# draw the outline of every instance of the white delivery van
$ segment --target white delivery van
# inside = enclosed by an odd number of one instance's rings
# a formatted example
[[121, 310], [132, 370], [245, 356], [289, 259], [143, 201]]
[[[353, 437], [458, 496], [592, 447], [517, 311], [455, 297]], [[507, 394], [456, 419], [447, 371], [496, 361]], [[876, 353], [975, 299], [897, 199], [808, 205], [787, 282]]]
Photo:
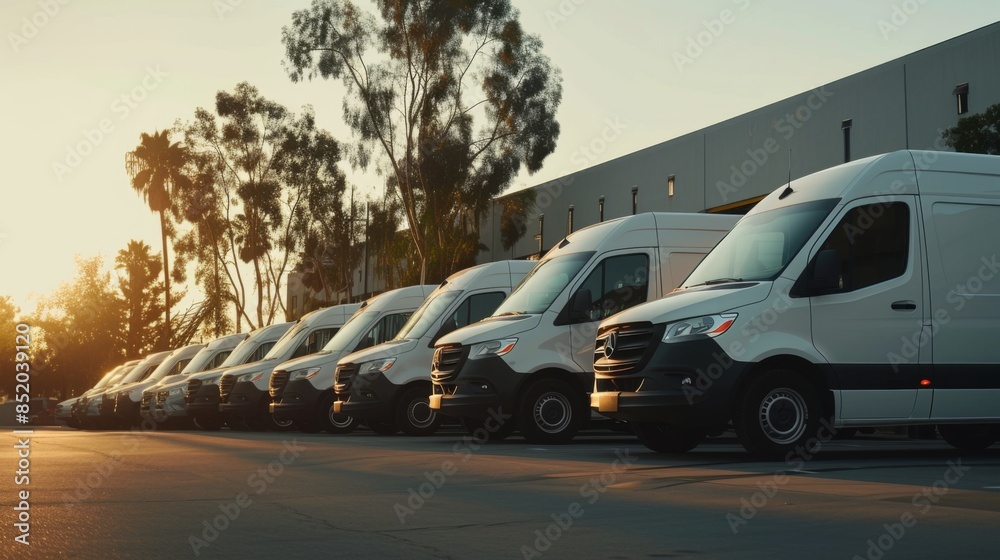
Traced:
[[99, 407], [104, 398], [92, 399], [104, 391], [116, 385], [139, 364], [141, 360], [133, 360], [114, 368], [103, 376], [93, 387], [69, 402], [70, 409], [67, 423], [70, 427], [81, 428], [93, 428], [100, 427]]
[[737, 221], [737, 216], [700, 214], [646, 213], [592, 225], [569, 235], [546, 254], [489, 319], [451, 332], [437, 341], [432, 374], [434, 393], [430, 400], [431, 407], [447, 415], [463, 418], [467, 428], [513, 416], [514, 422], [505, 421], [499, 426], [485, 425], [494, 440], [510, 434], [515, 426], [530, 443], [559, 443], [569, 441], [589, 417], [588, 395], [593, 386], [593, 348], [598, 323], [616, 312], [659, 297], [675, 288]]
[[207, 430], [217, 430], [227, 421], [219, 410], [220, 398], [218, 384], [223, 374], [234, 367], [258, 362], [262, 360], [278, 341], [294, 324], [292, 321], [274, 324], [254, 330], [216, 367], [199, 372], [193, 372], [186, 376], [183, 396], [174, 387], [164, 406], [165, 413], [169, 415], [182, 415], [178, 407], [183, 407], [184, 414], [192, 419], [196, 427]]
[[217, 338], [211, 341], [206, 345], [184, 366], [179, 375], [166, 378], [158, 386], [152, 409], [151, 416], [158, 421], [172, 420], [174, 424], [186, 425], [194, 418], [189, 418], [185, 406], [185, 399], [186, 389], [192, 374], [216, 369], [227, 360], [231, 353], [249, 336], [245, 333], [238, 333]]
[[591, 404], [600, 413], [632, 422], [643, 443], [657, 451], [683, 451], [694, 447], [705, 435], [732, 422], [745, 449], [757, 455], [784, 456], [811, 438], [828, 438], [839, 427], [938, 424], [943, 437], [956, 447], [979, 449], [994, 443], [1000, 418], [1000, 289], [1000, 157], [950, 153], [900, 151], [849, 163], [793, 181], [763, 199], [701, 263], [679, 290], [662, 299], [624, 312], [603, 323], [597, 337], [594, 367], [596, 378]]
[[434, 290], [391, 341], [359, 351], [341, 358], [337, 366], [335, 390], [339, 399], [334, 405], [334, 412], [342, 412], [379, 427], [383, 433], [400, 430], [408, 436], [433, 435], [442, 420], [429, 406], [429, 396], [432, 392], [430, 373], [435, 341], [458, 328], [475, 323], [491, 315], [512, 290], [534, 267], [534, 261], [501, 261], [472, 267], [453, 274]]
[[306, 314], [289, 329], [260, 362], [234, 367], [224, 373], [219, 382], [220, 405], [219, 410], [225, 415], [230, 426], [258, 430], [272, 429], [283, 430], [291, 428], [292, 421], [272, 416], [269, 411], [270, 399], [268, 388], [271, 373], [275, 367], [288, 360], [320, 351], [361, 305], [345, 304], [320, 309]]
[[[173, 350], [167, 354], [151, 373], [145, 375], [137, 382], [121, 388], [123, 395], [119, 400], [126, 405], [123, 416], [126, 422], [133, 425], [138, 425], [141, 421], [154, 419], [156, 395], [158, 391], [164, 384], [172, 382], [195, 356], [204, 348], [205, 344], [192, 344]], [[138, 419], [134, 415], [136, 398], [138, 398]]]
[[[333, 412], [335, 371], [340, 358], [350, 353], [383, 343], [393, 338], [415, 310], [423, 303], [435, 287], [418, 285], [389, 291], [367, 300], [360, 308], [320, 352], [283, 363], [276, 367], [270, 379], [271, 412], [287, 421], [291, 419], [301, 431], [308, 432], [323, 430], [333, 433], [348, 433], [354, 430], [358, 421], [350, 416]], [[376, 424], [373, 429], [381, 428]]]
[[101, 427], [110, 428], [121, 427], [125, 425], [121, 419], [115, 415], [114, 409], [118, 391], [122, 390], [131, 385], [137, 380], [148, 378], [169, 356], [172, 352], [168, 350], [149, 355], [121, 377], [115, 383], [111, 383], [103, 392], [92, 395], [92, 402], [99, 401], [98, 412]]

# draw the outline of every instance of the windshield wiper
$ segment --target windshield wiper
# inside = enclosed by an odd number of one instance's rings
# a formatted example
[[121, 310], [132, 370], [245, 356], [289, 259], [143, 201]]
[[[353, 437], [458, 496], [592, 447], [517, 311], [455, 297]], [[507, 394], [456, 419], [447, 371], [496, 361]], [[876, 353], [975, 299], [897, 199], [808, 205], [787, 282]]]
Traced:
[[704, 286], [721, 284], [733, 282], [742, 282], [744, 278], [717, 278], [719, 279], [714, 279], [698, 284], [690, 286], [687, 286], [688, 288], [700, 286]]

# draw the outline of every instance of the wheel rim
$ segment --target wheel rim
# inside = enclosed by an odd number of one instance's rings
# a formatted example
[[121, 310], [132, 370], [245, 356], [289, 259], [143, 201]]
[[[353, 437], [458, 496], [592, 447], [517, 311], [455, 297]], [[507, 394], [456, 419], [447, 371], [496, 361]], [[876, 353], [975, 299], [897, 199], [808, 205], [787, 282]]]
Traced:
[[570, 424], [572, 417], [572, 410], [571, 405], [567, 397], [557, 392], [548, 392], [538, 398], [533, 409], [534, 420], [538, 428], [546, 433], [553, 434], [562, 432]]
[[407, 408], [407, 416], [408, 420], [412, 426], [419, 429], [426, 428], [432, 425], [437, 414], [429, 406], [429, 400], [419, 399], [410, 402]]
[[758, 412], [759, 422], [765, 436], [774, 443], [784, 444], [796, 441], [805, 432], [807, 423], [806, 419], [807, 407], [805, 400], [798, 392], [787, 388], [774, 389], [764, 397]]
[[353, 422], [353, 417], [345, 414], [337, 414], [333, 413], [331, 408], [329, 415], [329, 420], [330, 424], [336, 428], [346, 428], [350, 426]]
[[275, 426], [282, 429], [290, 427], [293, 423], [293, 419], [283, 418], [272, 414], [272, 421]]

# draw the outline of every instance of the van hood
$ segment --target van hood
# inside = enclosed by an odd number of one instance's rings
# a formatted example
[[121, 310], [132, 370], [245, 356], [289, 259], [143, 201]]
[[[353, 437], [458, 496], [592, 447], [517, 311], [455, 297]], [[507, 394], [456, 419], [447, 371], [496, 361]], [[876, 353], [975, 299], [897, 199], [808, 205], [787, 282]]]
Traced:
[[540, 323], [544, 314], [525, 314], [494, 317], [490, 317], [479, 322], [458, 329], [444, 336], [436, 342], [435, 347], [450, 345], [468, 345], [510, 337], [536, 328]]
[[232, 366], [228, 366], [224, 368], [217, 368], [183, 376], [188, 380], [201, 380], [203, 381], [209, 379], [218, 378], [232, 369]]
[[191, 378], [185, 375], [186, 376], [179, 376], [182, 378], [178, 380], [172, 380], [169, 383], [163, 384], [159, 387], [159, 390], [171, 390], [177, 388], [186, 388], [188, 380]]
[[420, 341], [416, 339], [403, 339], [401, 340], [393, 340], [352, 353], [343, 357], [341, 361], [346, 363], [359, 364], [375, 360], [394, 357], [404, 354], [414, 349]]
[[688, 318], [725, 312], [764, 300], [771, 291], [772, 281], [754, 281], [752, 282], [736, 282], [690, 288], [673, 292], [662, 298], [628, 309], [609, 318], [601, 323], [601, 328], [611, 325], [640, 322], [650, 322], [654, 324], [667, 323]]
[[324, 351], [296, 358], [283, 362], [273, 368], [273, 370], [280, 370], [288, 372], [315, 367], [321, 367], [331, 362], [335, 363], [347, 352], [339, 351], [334, 352]]
[[268, 360], [263, 360], [247, 364], [238, 365], [224, 371], [223, 373], [237, 377], [244, 374], [262, 372], [268, 377], [275, 367], [281, 362], [277, 359], [270, 359]]

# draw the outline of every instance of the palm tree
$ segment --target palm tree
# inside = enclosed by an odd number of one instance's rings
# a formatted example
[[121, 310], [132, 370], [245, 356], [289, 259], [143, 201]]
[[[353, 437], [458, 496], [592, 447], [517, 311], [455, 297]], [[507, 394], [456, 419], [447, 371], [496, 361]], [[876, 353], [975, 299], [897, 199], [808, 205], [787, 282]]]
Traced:
[[170, 300], [170, 289], [167, 247], [167, 211], [172, 209], [175, 191], [191, 186], [191, 181], [183, 172], [189, 156], [186, 148], [177, 143], [171, 143], [168, 135], [168, 131], [164, 130], [150, 135], [142, 132], [140, 143], [135, 150], [126, 154], [126, 169], [131, 179], [131, 186], [137, 193], [141, 194], [151, 211], [158, 212], [160, 216], [165, 294], [165, 339], [167, 348], [171, 345]]

